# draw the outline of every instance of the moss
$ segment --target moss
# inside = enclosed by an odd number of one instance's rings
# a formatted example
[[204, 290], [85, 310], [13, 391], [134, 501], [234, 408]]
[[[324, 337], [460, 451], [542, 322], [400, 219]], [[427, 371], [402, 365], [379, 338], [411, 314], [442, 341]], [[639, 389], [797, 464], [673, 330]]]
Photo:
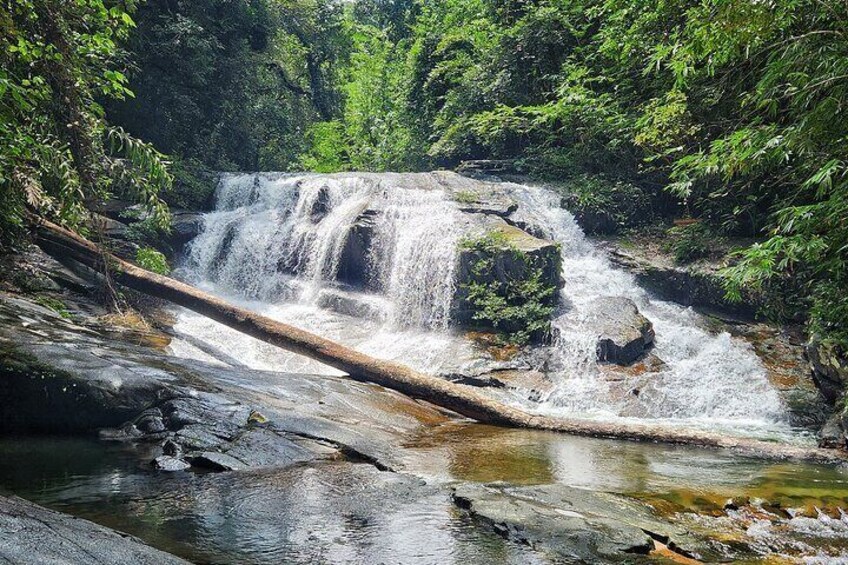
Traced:
[[472, 204], [478, 202], [478, 198], [477, 194], [472, 191], [459, 191], [455, 193], [454, 192], [453, 197], [455, 201], [464, 204]]
[[66, 306], [61, 300], [51, 297], [43, 295], [36, 297], [34, 301], [38, 304], [56, 312], [63, 318], [70, 319], [71, 315]]

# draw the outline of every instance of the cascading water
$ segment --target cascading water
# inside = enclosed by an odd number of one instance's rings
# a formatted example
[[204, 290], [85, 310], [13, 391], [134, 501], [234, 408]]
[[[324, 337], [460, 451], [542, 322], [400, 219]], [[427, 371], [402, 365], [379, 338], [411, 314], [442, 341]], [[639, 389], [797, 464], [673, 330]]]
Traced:
[[[206, 216], [205, 230], [190, 246], [182, 275], [203, 287], [270, 316], [342, 342], [377, 357], [398, 360], [421, 370], [436, 373], [484, 365], [479, 348], [448, 326], [456, 287], [459, 241], [475, 227], [453, 198], [471, 180], [443, 174], [229, 175], [221, 179], [216, 210]], [[786, 410], [757, 356], [744, 342], [703, 329], [703, 318], [690, 310], [649, 297], [628, 273], [616, 269], [587, 241], [570, 213], [559, 206], [559, 196], [540, 188], [501, 183], [496, 186], [519, 205], [510, 220], [562, 245], [563, 281], [560, 309], [553, 323], [557, 341], [545, 350], [545, 370], [556, 385], [541, 403], [518, 399], [529, 409], [609, 420], [627, 418], [661, 421], [676, 425], [717, 427], [742, 433], [769, 434], [786, 430]], [[597, 337], [591, 330], [601, 296], [628, 297], [655, 326], [657, 355], [665, 364], [640, 383], [638, 394], [622, 394], [621, 385], [611, 386], [596, 360]], [[181, 313], [176, 329], [255, 368], [281, 371], [332, 372], [319, 364], [265, 345], [191, 313]], [[177, 354], [200, 357], [205, 355], [186, 343], [176, 343]], [[358, 289], [339, 283], [353, 270], [359, 270]]]

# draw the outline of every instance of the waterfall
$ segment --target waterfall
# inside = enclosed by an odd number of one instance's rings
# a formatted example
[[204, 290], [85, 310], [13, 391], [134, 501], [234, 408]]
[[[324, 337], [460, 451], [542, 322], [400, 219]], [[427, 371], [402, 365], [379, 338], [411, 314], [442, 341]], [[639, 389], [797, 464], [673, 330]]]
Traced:
[[[209, 290], [265, 314], [344, 343], [377, 357], [396, 360], [434, 374], [484, 366], [488, 363], [478, 347], [449, 324], [456, 287], [459, 241], [475, 229], [475, 221], [460, 209], [453, 196], [475, 182], [482, 191], [494, 187], [448, 173], [430, 174], [232, 174], [221, 178], [215, 211], [206, 215], [204, 232], [191, 243], [180, 274]], [[509, 221], [561, 245], [563, 286], [554, 323], [555, 343], [542, 349], [543, 369], [555, 385], [543, 399], [510, 398], [527, 409], [608, 420], [625, 419], [661, 421], [669, 424], [738, 430], [785, 430], [787, 410], [755, 353], [745, 342], [707, 329], [703, 318], [691, 310], [650, 297], [628, 273], [614, 267], [583, 234], [571, 214], [559, 206], [559, 196], [542, 188], [500, 182], [496, 188], [518, 204]], [[653, 324], [656, 332], [655, 355], [664, 362], [629, 395], [621, 382], [610, 383], [596, 359], [596, 338], [591, 329], [601, 297], [628, 297]], [[177, 329], [196, 336], [250, 366], [276, 371], [328, 372], [328, 368], [261, 343], [189, 313], [180, 313]], [[177, 354], [203, 356], [182, 343]]]
[[457, 208], [443, 191], [415, 187], [415, 183], [390, 183], [376, 176], [258, 175], [224, 175], [218, 192], [216, 211], [207, 215], [203, 233], [190, 245], [185, 273], [196, 282], [213, 281], [219, 289], [264, 302], [286, 300], [313, 304], [322, 299], [323, 288], [336, 282], [351, 231], [367, 210], [376, 213], [369, 235], [370, 244], [364, 261], [374, 285], [386, 295], [376, 315], [389, 321], [394, 328], [419, 327], [445, 330], [448, 326], [451, 300], [455, 292], [454, 277], [458, 241], [463, 223]]
[[[768, 379], [764, 367], [749, 345], [725, 333], [713, 334], [706, 329], [702, 317], [689, 308], [653, 298], [637, 284], [632, 275], [611, 265], [608, 259], [586, 239], [571, 213], [561, 208], [557, 195], [543, 189], [515, 185], [513, 195], [520, 203], [520, 220], [562, 245], [563, 288], [561, 292], [562, 307], [553, 322], [557, 337], [558, 385], [546, 401], [545, 410], [554, 414], [562, 411], [587, 413], [606, 418], [618, 417], [630, 413], [635, 417], [679, 421], [691, 424], [702, 423], [708, 427], [721, 422], [733, 422], [734, 426], [768, 427], [785, 425], [786, 409], [778, 393]], [[631, 299], [653, 324], [657, 336], [654, 354], [665, 362], [665, 367], [651, 376], [646, 386], [640, 389], [637, 404], [632, 397], [610, 398], [608, 383], [599, 377], [598, 364], [594, 361], [595, 341], [587, 329], [597, 312], [598, 297], [619, 296]]]

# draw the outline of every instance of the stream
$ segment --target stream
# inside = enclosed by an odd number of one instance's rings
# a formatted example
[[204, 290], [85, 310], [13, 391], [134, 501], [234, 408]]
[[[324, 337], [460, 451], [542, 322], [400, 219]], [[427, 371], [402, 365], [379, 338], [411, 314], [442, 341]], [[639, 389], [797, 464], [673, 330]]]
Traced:
[[[5, 320], [64, 366], [102, 372], [109, 382], [179, 381], [192, 398], [214, 393], [251, 414], [250, 406], [261, 406], [271, 424], [311, 439], [322, 456], [286, 465], [226, 472], [193, 467], [187, 472], [151, 471], [150, 461], [162, 455], [161, 441], [112, 442], [62, 437], [0, 437], [0, 494], [17, 496], [137, 536], [150, 545], [197, 563], [386, 563], [482, 565], [492, 563], [848, 563], [848, 471], [845, 467], [762, 460], [727, 451], [588, 438], [487, 426], [452, 417], [380, 387], [339, 379], [340, 372], [248, 337], [193, 313], [174, 309], [176, 336], [164, 352], [113, 343], [108, 336], [8, 304]], [[223, 176], [215, 210], [205, 215], [203, 232], [189, 245], [177, 275], [228, 300], [383, 359], [393, 359], [434, 375], [530, 374], [541, 385], [480, 389], [503, 401], [539, 413], [616, 422], [646, 423], [802, 444], [815, 442], [809, 430], [793, 424], [789, 400], [750, 341], [692, 310], [652, 297], [626, 272], [614, 267], [559, 203], [559, 196], [540, 187], [475, 181], [451, 173], [314, 175], [252, 174]], [[558, 246], [562, 282], [551, 342], [505, 359], [494, 354], [453, 320], [462, 242], [506, 221], [529, 238]], [[596, 323], [608, 297], [632, 301], [656, 332], [651, 369], [613, 368], [597, 359]], [[624, 525], [661, 552], [610, 552], [598, 543]], [[199, 423], [215, 434], [216, 421]], [[344, 440], [361, 449], [339, 450]], [[661, 553], [669, 538], [677, 549]]]
[[[136, 535], [156, 547], [200, 563], [469, 563], [549, 563], [525, 546], [509, 542], [477, 524], [451, 503], [447, 487], [459, 481], [486, 483], [501, 481], [519, 485], [561, 484], [598, 491], [621, 493], [650, 503], [673, 522], [693, 532], [711, 536], [734, 562], [764, 563], [768, 555], [804, 556], [804, 563], [847, 563], [848, 547], [848, 519], [838, 511], [848, 496], [848, 472], [831, 467], [789, 463], [771, 463], [693, 448], [647, 445], [465, 424], [452, 426], [411, 442], [407, 474], [379, 473], [369, 466], [330, 462], [316, 466], [301, 466], [275, 471], [224, 474], [152, 473], [140, 465], [135, 451], [79, 439], [0, 440], [0, 488], [41, 504]], [[723, 512], [724, 501], [741, 496], [752, 498], [752, 509]]]

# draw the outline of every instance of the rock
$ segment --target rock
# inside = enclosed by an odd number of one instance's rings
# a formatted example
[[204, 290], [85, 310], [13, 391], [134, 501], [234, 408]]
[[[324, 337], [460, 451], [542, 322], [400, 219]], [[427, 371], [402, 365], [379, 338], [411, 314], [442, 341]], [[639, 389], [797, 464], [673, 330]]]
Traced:
[[[442, 424], [451, 418], [433, 407], [388, 390], [340, 377], [290, 374], [226, 367], [167, 355], [160, 351], [129, 343], [100, 331], [95, 323], [82, 327], [30, 302], [0, 293], [0, 433], [90, 433], [104, 430], [101, 435], [114, 440], [163, 442], [163, 454], [176, 458], [208, 452], [229, 452], [247, 466], [285, 466], [308, 459], [347, 459], [370, 463], [378, 469], [395, 469], [404, 466], [404, 449], [400, 438], [422, 431], [426, 426]], [[261, 425], [248, 422], [252, 411], [260, 412], [269, 422]], [[142, 462], [150, 463], [149, 446], [138, 446]]]
[[848, 448], [848, 441], [846, 441], [846, 435], [843, 422], [843, 415], [837, 412], [830, 417], [818, 433], [818, 443], [820, 447], [831, 448]]
[[205, 468], [216, 471], [234, 471], [246, 469], [248, 466], [243, 462], [227, 454], [215, 452], [202, 452], [201, 454], [192, 458], [191, 461], [192, 465]]
[[196, 237], [203, 231], [205, 223], [203, 214], [191, 212], [175, 212], [172, 216], [172, 230], [167, 239], [168, 244], [176, 251], [180, 251], [188, 243]]
[[745, 496], [739, 496], [728, 499], [723, 506], [723, 510], [737, 510], [750, 504], [750, 499]]
[[675, 302], [684, 306], [697, 308], [710, 313], [714, 313], [730, 319], [748, 321], [754, 321], [762, 305], [760, 299], [752, 294], [743, 294], [742, 302], [732, 302], [727, 300], [722, 278], [717, 274], [720, 266], [690, 265], [683, 267], [674, 265], [669, 257], [629, 247], [625, 249], [615, 241], [608, 241], [602, 243], [611, 261], [615, 264], [634, 274], [639, 284], [661, 299]]
[[92, 221], [95, 229], [102, 231], [105, 236], [117, 239], [126, 239], [128, 227], [125, 223], [99, 214], [93, 214], [93, 219]]
[[598, 360], [623, 365], [629, 365], [644, 355], [654, 343], [654, 331], [651, 322], [641, 315], [636, 306], [631, 300], [621, 297], [605, 297], [596, 301], [597, 316], [589, 323], [598, 336], [597, 352]]
[[181, 455], [182, 451], [181, 446], [172, 439], [167, 439], [162, 445], [162, 450], [164, 455], [173, 457], [177, 457]]
[[840, 398], [845, 391], [848, 384], [848, 357], [836, 345], [822, 342], [817, 336], [813, 336], [806, 347], [807, 354], [816, 384], [821, 392], [829, 402], [834, 403]]
[[369, 256], [374, 236], [376, 218], [379, 212], [372, 209], [366, 209], [361, 213], [348, 232], [344, 247], [341, 253], [337, 275], [337, 280], [358, 288], [369, 288], [375, 291], [377, 282], [369, 277]]
[[166, 428], [162, 418], [162, 412], [157, 408], [152, 408], [141, 413], [133, 422], [134, 426], [141, 432], [145, 434], [157, 434], [166, 431]]
[[155, 469], [168, 472], [175, 472], [184, 471], [192, 467], [189, 463], [173, 456], [164, 455], [154, 459], [152, 465]]
[[372, 294], [351, 292], [336, 288], [326, 288], [319, 291], [317, 298], [317, 305], [322, 308], [352, 317], [376, 320], [383, 320], [387, 308], [384, 299]]
[[[545, 487], [509, 488], [504, 486], [464, 484], [457, 487], [453, 494], [454, 503], [488, 524], [501, 536], [549, 553], [556, 559], [596, 562], [599, 556], [606, 558], [621, 558], [628, 554], [648, 554], [654, 547], [652, 538], [639, 527], [618, 519], [633, 504], [624, 502], [623, 497], [608, 495], [606, 500], [596, 493], [574, 489], [560, 485], [549, 485]], [[624, 507], [615, 506], [620, 501]]]
[[0, 497], [0, 562], [17, 564], [48, 563], [54, 564], [75, 563], [114, 565], [175, 565], [189, 563], [176, 557], [144, 545], [140, 540], [82, 519], [51, 511], [16, 497]]
[[[480, 236], [495, 232], [503, 236], [506, 241], [494, 258], [492, 269], [481, 278], [477, 277], [478, 282], [486, 283], [515, 281], [527, 277], [528, 266], [542, 269], [541, 283], [557, 288], [561, 287], [561, 259], [559, 247], [555, 242], [538, 238], [498, 218], [489, 217], [481, 227]], [[470, 325], [479, 326], [479, 322], [473, 320], [474, 306], [468, 300], [468, 291], [463, 287], [472, 281], [474, 264], [481, 258], [475, 249], [461, 249], [457, 277], [457, 290], [452, 309], [452, 319], [461, 325]], [[558, 293], [554, 292], [549, 302], [552, 306], [558, 299]]]
[[310, 210], [310, 219], [313, 223], [317, 223], [324, 219], [330, 210], [331, 202], [329, 188], [326, 186], [322, 186], [319, 190]]
[[276, 433], [270, 430], [262, 429], [256, 429], [243, 434], [232, 443], [226, 447], [226, 455], [237, 460], [245, 466], [253, 468], [260, 468], [267, 467], [280, 468], [299, 463], [317, 459], [318, 455], [309, 449], [295, 442], [296, 436]]

